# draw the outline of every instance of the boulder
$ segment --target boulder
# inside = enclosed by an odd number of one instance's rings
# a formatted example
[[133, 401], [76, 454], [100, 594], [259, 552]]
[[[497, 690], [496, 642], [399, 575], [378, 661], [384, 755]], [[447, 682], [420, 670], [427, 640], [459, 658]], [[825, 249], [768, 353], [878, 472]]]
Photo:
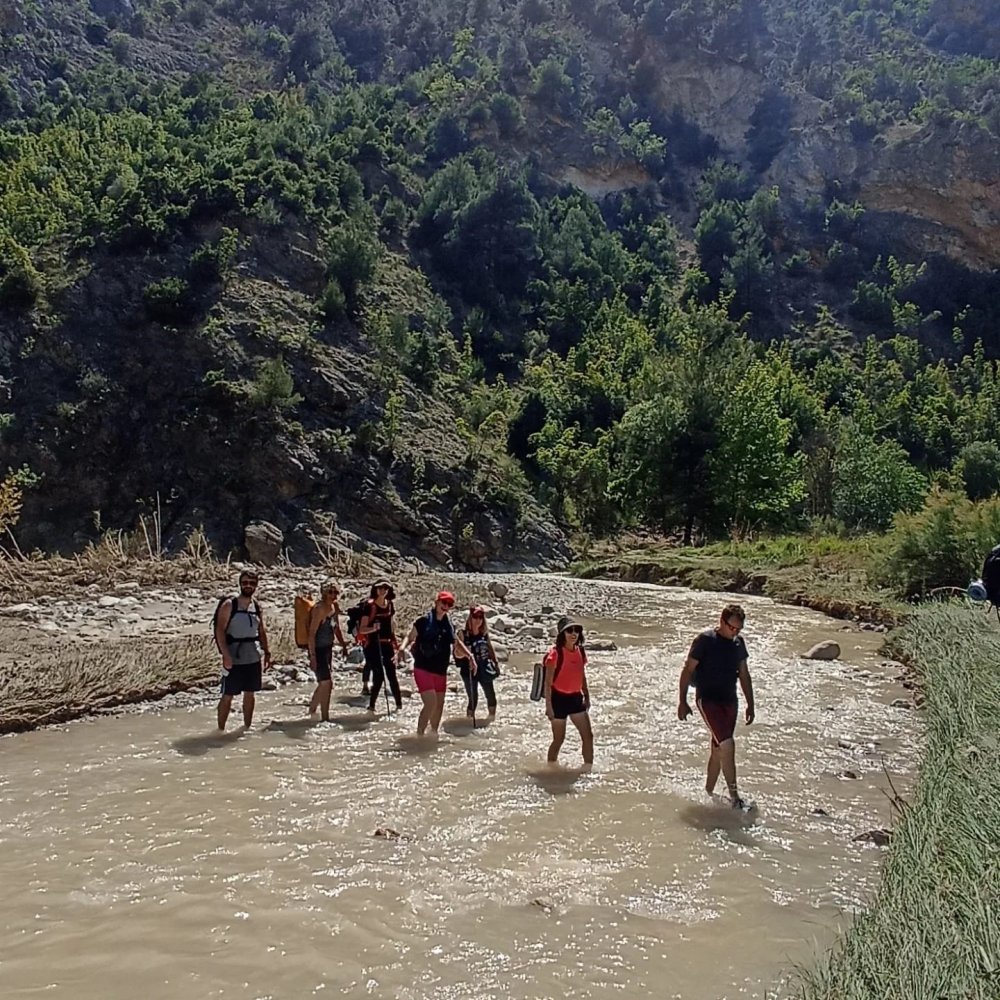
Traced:
[[838, 643], [832, 640], [828, 640], [817, 643], [804, 654], [804, 658], [815, 660], [835, 660], [839, 658], [841, 654], [841, 649]]
[[853, 838], [853, 842], [870, 843], [880, 847], [889, 845], [891, 838], [891, 831], [883, 828], [880, 828], [867, 831], [858, 835]]
[[272, 565], [277, 562], [281, 555], [284, 541], [282, 532], [272, 523], [264, 521], [253, 521], [245, 526], [244, 542], [248, 558], [254, 563], [267, 566]]
[[487, 588], [490, 594], [498, 600], [504, 600], [509, 592], [509, 589], [506, 584], [498, 581], [491, 581]]

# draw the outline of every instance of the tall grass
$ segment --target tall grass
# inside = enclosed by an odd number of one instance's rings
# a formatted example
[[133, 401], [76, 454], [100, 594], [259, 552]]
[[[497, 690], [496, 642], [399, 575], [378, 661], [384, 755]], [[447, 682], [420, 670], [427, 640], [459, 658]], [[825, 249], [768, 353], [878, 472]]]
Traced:
[[892, 641], [895, 654], [918, 668], [926, 685], [927, 741], [915, 800], [904, 809], [894, 833], [877, 895], [868, 910], [848, 929], [821, 967], [805, 974], [797, 995], [803, 1000], [991, 1000], [1000, 999], [1000, 630], [995, 619], [959, 603], [919, 608]]

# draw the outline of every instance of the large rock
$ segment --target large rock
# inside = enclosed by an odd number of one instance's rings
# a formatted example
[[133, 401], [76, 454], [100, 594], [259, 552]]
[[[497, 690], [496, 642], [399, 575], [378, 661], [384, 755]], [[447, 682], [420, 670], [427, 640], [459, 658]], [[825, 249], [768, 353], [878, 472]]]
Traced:
[[272, 523], [264, 521], [252, 521], [245, 527], [244, 542], [247, 555], [251, 562], [262, 565], [269, 566], [277, 562], [281, 555], [284, 541], [282, 532]]
[[815, 660], [835, 660], [839, 658], [841, 654], [841, 649], [838, 643], [832, 640], [828, 640], [816, 644], [812, 647], [804, 654], [804, 658]]
[[490, 594], [498, 600], [504, 600], [509, 592], [509, 589], [506, 584], [498, 581], [491, 581], [487, 588]]

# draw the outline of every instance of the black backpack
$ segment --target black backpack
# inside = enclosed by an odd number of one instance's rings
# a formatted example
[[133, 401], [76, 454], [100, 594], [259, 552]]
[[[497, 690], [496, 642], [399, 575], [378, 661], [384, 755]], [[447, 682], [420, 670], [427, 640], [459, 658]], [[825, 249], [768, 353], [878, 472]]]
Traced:
[[347, 632], [356, 639], [361, 621], [367, 611], [367, 606], [371, 601], [371, 597], [364, 597], [356, 604], [350, 607], [347, 612], [346, 622]]
[[443, 654], [446, 648], [450, 648], [454, 642], [454, 627], [443, 623], [448, 619], [437, 620], [433, 609], [422, 618], [422, 625], [418, 626], [418, 633], [416, 645], [422, 658], [426, 660], [433, 660]]
[[[231, 604], [230, 621], [233, 614], [237, 613], [239, 609], [238, 604], [238, 596], [224, 597], [219, 600], [212, 618], [211, 627], [212, 635], [218, 649], [217, 627], [219, 616], [222, 608], [227, 604]], [[260, 617], [260, 612], [259, 605], [256, 599], [253, 599], [248, 609], [252, 608], [259, 621]], [[258, 641], [259, 635], [251, 638], [235, 640], [227, 632], [226, 637], [228, 641], [241, 642]]]
[[996, 545], [987, 555], [982, 568], [981, 579], [988, 596], [988, 601], [1000, 609], [1000, 545]]

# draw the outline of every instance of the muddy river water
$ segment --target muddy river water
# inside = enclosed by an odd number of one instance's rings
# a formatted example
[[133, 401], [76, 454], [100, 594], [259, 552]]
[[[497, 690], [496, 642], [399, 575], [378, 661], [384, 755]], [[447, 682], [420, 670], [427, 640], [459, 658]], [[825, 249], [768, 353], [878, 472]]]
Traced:
[[[676, 680], [692, 634], [716, 621], [723, 597], [677, 589], [575, 582], [576, 604], [591, 637], [615, 638], [617, 651], [591, 653], [589, 672], [598, 759], [591, 774], [579, 773], [579, 744], [571, 729], [561, 770], [546, 769], [547, 724], [542, 707], [528, 700], [532, 655], [514, 655], [499, 683], [500, 714], [492, 726], [469, 729], [460, 695], [450, 694], [440, 741], [417, 741], [413, 701], [395, 718], [369, 721], [356, 700], [357, 675], [336, 675], [334, 721], [313, 726], [302, 718], [310, 690], [303, 684], [262, 695], [252, 731], [215, 738], [212, 706], [160, 708], [0, 739], [0, 981], [4, 998], [294, 1000], [307, 997], [488, 998], [679, 998], [693, 1000], [774, 996], [787, 972], [830, 944], [838, 925], [866, 900], [877, 881], [880, 850], [853, 837], [891, 822], [884, 766], [901, 792], [913, 785], [920, 717], [889, 703], [905, 693], [876, 653], [881, 636], [854, 631], [814, 613], [744, 597], [758, 720], [737, 730], [741, 788], [758, 806], [747, 819], [706, 801], [702, 788], [707, 738], [700, 721], [676, 719]], [[840, 663], [804, 662], [798, 654], [821, 638], [837, 638], [844, 650]]]

